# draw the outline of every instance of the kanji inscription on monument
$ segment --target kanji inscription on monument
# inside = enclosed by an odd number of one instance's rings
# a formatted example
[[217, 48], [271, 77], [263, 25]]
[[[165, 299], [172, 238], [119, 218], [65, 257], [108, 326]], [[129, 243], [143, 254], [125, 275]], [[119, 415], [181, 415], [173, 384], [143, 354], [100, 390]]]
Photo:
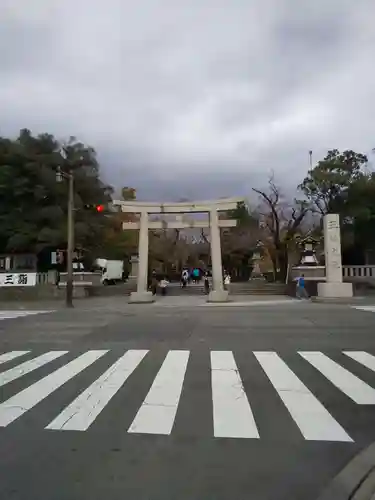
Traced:
[[325, 298], [347, 298], [353, 296], [353, 284], [348, 282], [343, 282], [342, 269], [340, 230], [340, 222], [338, 214], [328, 214], [324, 216], [324, 238], [325, 258], [326, 278], [325, 282], [318, 283], [318, 296]]
[[326, 214], [324, 221], [324, 238], [327, 243], [325, 246], [326, 278], [328, 282], [342, 282], [342, 271], [341, 252], [340, 231], [339, 214]]

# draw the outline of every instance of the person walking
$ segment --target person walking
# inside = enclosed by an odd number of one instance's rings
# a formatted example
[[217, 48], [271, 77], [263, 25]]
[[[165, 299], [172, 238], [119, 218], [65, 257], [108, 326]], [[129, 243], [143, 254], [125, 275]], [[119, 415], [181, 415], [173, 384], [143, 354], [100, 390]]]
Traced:
[[209, 288], [210, 290], [209, 281], [209, 277], [208, 272], [205, 272], [204, 279], [204, 289], [206, 294], [209, 294]]
[[228, 290], [228, 288], [231, 282], [231, 278], [229, 274], [230, 273], [226, 273], [224, 277], [224, 285], [226, 290]]
[[197, 284], [199, 280], [199, 270], [198, 268], [194, 268], [192, 272], [192, 278], [194, 283]]
[[188, 284], [189, 274], [188, 270], [184, 269], [181, 276], [181, 284], [182, 288], [186, 288], [187, 284]]
[[296, 278], [296, 298], [298, 298], [300, 300], [304, 299], [308, 299], [309, 297], [305, 287], [305, 281], [304, 274], [301, 274], [301, 276]]
[[151, 286], [150, 284], [151, 291], [153, 295], [156, 295], [157, 290], [158, 282], [156, 275], [156, 272], [154, 275], [154, 272], [151, 278]]
[[165, 276], [164, 278], [160, 280], [159, 286], [161, 290], [161, 295], [164, 296], [167, 294], [167, 289], [169, 282], [166, 278]]

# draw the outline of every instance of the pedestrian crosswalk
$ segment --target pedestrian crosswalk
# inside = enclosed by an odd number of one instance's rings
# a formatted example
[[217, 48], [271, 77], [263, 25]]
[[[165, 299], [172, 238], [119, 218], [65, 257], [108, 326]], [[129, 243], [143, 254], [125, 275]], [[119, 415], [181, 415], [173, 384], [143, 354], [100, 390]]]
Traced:
[[14, 319], [24, 317], [31, 315], [44, 314], [53, 311], [49, 311], [27, 310], [2, 310], [4, 311], [0, 311], [0, 321], [3, 320]]
[[128, 351], [116, 362], [100, 377], [55, 418], [47, 427], [48, 429], [85, 431], [88, 428], [105, 406], [121, 387], [139, 364], [147, 353], [147, 350], [140, 350], [136, 351]]
[[356, 403], [359, 404], [375, 404], [375, 390], [350, 372], [332, 360], [321, 352], [300, 352], [300, 355], [316, 368], [318, 370], [339, 389]]
[[330, 441], [351, 441], [350, 437], [340, 425], [330, 414], [327, 410], [285, 363], [275, 352], [259, 352], [254, 354], [259, 362], [303, 435], [307, 440]]
[[[134, 349], [119, 353], [104, 349], [95, 349], [79, 353], [67, 351], [49, 351], [37, 354], [27, 350], [3, 352], [0, 357], [0, 428], [11, 428], [16, 421], [21, 421], [28, 412], [38, 411], [38, 405], [54, 394], [53, 405], [58, 401], [59, 390], [74, 380], [74, 390], [71, 397], [64, 396], [62, 405], [47, 412], [54, 417], [43, 426], [47, 431], [94, 431], [99, 415], [106, 411], [111, 412], [111, 400], [123, 389], [129, 379], [149, 377], [148, 365], [152, 351], [144, 349]], [[351, 371], [321, 351], [298, 351], [292, 354], [298, 359], [299, 367], [297, 371], [277, 351], [255, 351], [250, 353], [252, 373], [250, 377], [259, 380], [260, 373], [268, 387], [266, 394], [279, 399], [280, 404], [303, 439], [313, 441], [354, 442], [348, 428], [341, 424], [337, 409], [329, 411], [326, 400], [321, 401], [315, 389], [308, 386], [311, 381], [311, 373], [315, 373], [334, 390], [340, 392], [350, 405], [367, 405], [375, 410], [375, 388], [368, 384], [367, 380], [373, 380], [375, 385], [375, 355], [365, 351], [343, 351], [340, 355], [343, 361], [350, 360]], [[249, 373], [242, 377], [243, 361], [238, 365], [235, 352], [214, 350], [207, 357], [207, 366], [201, 369], [209, 371], [210, 376], [197, 379], [208, 397], [211, 410], [212, 438], [263, 439], [262, 422], [257, 421], [259, 399], [243, 381], [249, 379]], [[187, 350], [170, 350], [161, 358], [156, 370], [148, 381], [149, 390], [137, 395], [134, 409], [132, 397], [127, 404], [132, 412], [131, 421], [124, 425], [124, 433], [171, 436], [178, 421], [180, 402], [191, 390], [184, 390], [195, 353]], [[309, 376], [304, 380], [300, 366], [309, 367]], [[369, 372], [365, 382], [356, 373], [356, 367], [360, 367], [361, 374]], [[87, 369], [91, 370], [89, 377], [80, 377]], [[199, 423], [200, 408], [196, 408], [195, 412]], [[137, 384], [132, 388], [145, 387]]]

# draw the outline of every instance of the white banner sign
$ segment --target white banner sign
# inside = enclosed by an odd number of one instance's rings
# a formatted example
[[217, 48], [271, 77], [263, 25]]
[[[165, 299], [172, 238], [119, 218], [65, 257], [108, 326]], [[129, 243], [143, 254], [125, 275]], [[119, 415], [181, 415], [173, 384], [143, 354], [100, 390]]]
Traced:
[[28, 286], [36, 286], [36, 273], [0, 273], [0, 287]]

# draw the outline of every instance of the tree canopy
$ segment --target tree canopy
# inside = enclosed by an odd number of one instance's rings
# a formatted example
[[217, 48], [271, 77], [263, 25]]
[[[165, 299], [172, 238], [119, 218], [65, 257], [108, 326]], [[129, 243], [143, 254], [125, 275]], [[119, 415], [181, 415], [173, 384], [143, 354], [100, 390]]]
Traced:
[[335, 150], [330, 150], [324, 159], [318, 162], [316, 166], [309, 171], [307, 176], [299, 186], [306, 197], [311, 203], [316, 212], [322, 216], [328, 213], [336, 213], [340, 214], [344, 250], [350, 248], [356, 255], [354, 259], [356, 264], [363, 261], [365, 253], [374, 249], [375, 245], [375, 175], [369, 168], [368, 159], [366, 155], [349, 150], [342, 152]]
[[308, 199], [312, 202], [314, 209], [321, 214], [342, 212], [345, 205], [348, 200], [349, 188], [365, 175], [364, 168], [367, 164], [368, 160], [366, 155], [349, 150], [342, 152], [335, 149], [329, 151], [323, 160], [319, 161], [315, 167], [309, 170], [308, 174], [299, 186], [302, 191]]
[[0, 248], [2, 252], [38, 252], [46, 247], [66, 247], [67, 182], [57, 183], [56, 172], [60, 168], [63, 173], [69, 170], [74, 174], [75, 236], [76, 246], [94, 248], [108, 224], [105, 214], [97, 213], [94, 208], [96, 204], [107, 204], [111, 199], [112, 189], [101, 181], [98, 162], [94, 149], [79, 142], [72, 138], [65, 144], [60, 144], [51, 134], [42, 134], [34, 137], [29, 130], [23, 129], [15, 140], [0, 137]]

